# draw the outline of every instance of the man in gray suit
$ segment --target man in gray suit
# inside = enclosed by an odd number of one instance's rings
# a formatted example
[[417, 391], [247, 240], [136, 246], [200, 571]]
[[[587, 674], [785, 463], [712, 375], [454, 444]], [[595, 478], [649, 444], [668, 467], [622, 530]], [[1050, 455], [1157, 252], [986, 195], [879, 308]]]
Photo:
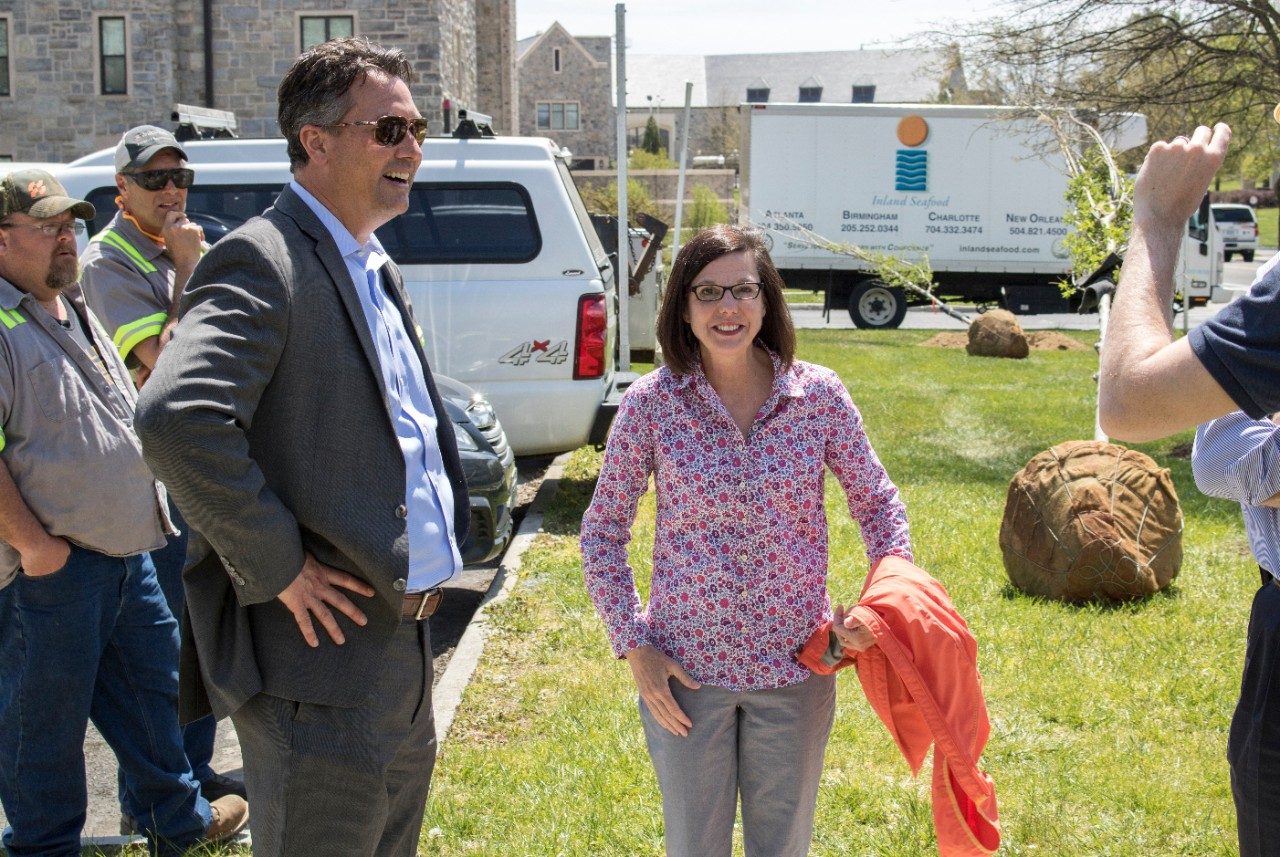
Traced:
[[[279, 86], [279, 125], [287, 141], [294, 179], [268, 211], [220, 241], [202, 260], [181, 298], [181, 321], [142, 393], [136, 420], [147, 458], [194, 530], [185, 578], [190, 631], [207, 700], [216, 716], [232, 716], [244, 751], [246, 782], [253, 803], [255, 855], [412, 855], [419, 835], [436, 747], [431, 705], [432, 661], [426, 620], [440, 602], [439, 586], [462, 568], [458, 548], [468, 526], [468, 503], [451, 425], [426, 363], [398, 269], [387, 257], [373, 231], [406, 209], [426, 127], [409, 93], [410, 67], [403, 54], [357, 38], [327, 42], [299, 56]], [[185, 715], [196, 714], [188, 684]]]

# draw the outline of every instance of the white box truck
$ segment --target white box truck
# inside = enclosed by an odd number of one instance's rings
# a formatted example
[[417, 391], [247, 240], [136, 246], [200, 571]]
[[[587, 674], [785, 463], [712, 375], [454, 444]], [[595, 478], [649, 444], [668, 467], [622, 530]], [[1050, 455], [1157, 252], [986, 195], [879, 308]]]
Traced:
[[[855, 325], [865, 328], [897, 328], [913, 298], [877, 280], [867, 264], [853, 257], [816, 248], [798, 237], [803, 227], [829, 240], [914, 260], [927, 253], [939, 297], [1007, 307], [1017, 313], [1068, 309], [1057, 284], [1068, 276], [1069, 260], [1064, 246], [1067, 174], [1052, 132], [1029, 111], [990, 106], [821, 104], [751, 104], [742, 106], [742, 174], [740, 219], [764, 229], [772, 239], [772, 255], [788, 286], [826, 292], [826, 309], [847, 308]], [[1110, 134], [1112, 147], [1121, 150], [1146, 142], [1145, 116], [1127, 113]]]

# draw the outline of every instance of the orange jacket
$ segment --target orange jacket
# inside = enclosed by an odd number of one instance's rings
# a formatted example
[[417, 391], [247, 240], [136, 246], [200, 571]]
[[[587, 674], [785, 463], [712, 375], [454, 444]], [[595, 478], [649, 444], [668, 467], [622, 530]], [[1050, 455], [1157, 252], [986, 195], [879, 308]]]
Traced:
[[994, 783], [976, 765], [989, 735], [989, 721], [977, 662], [977, 644], [962, 616], [956, 611], [942, 584], [906, 560], [891, 556], [880, 559], [869, 572], [860, 600], [850, 612], [874, 634], [877, 645], [859, 654], [840, 649], [828, 621], [812, 636], [799, 653], [799, 662], [818, 674], [829, 674], [856, 662], [859, 679], [870, 704], [890, 732], [914, 774], [918, 773], [931, 744], [935, 746], [932, 791], [934, 821], [940, 857], [991, 857], [999, 847], [1000, 835]]

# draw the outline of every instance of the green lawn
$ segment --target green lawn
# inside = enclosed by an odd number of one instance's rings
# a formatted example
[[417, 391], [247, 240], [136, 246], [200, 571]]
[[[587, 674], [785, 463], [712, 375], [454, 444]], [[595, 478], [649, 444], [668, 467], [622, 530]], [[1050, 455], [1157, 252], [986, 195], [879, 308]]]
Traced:
[[1275, 247], [1280, 245], [1280, 236], [1277, 231], [1280, 227], [1280, 209], [1274, 207], [1255, 209], [1259, 229], [1258, 242], [1260, 247]]
[[[1026, 361], [1001, 361], [919, 346], [927, 331], [800, 331], [800, 357], [836, 368], [851, 389], [877, 450], [908, 504], [918, 562], [943, 581], [978, 638], [993, 731], [983, 762], [996, 781], [1005, 833], [1002, 855], [1141, 857], [1234, 855], [1234, 819], [1223, 751], [1239, 678], [1248, 606], [1257, 581], [1235, 506], [1198, 495], [1186, 460], [1169, 456], [1179, 437], [1142, 447], [1172, 471], [1186, 518], [1183, 568], [1170, 592], [1121, 608], [1072, 607], [1026, 598], [1008, 586], [996, 541], [1008, 480], [1031, 456], [1058, 442], [1092, 435], [1094, 351], [1036, 352]], [[603, 629], [583, 590], [576, 534], [601, 457], [590, 449], [576, 453], [512, 597], [491, 611], [494, 633], [438, 762], [421, 846], [430, 855], [662, 855], [660, 799], [644, 747], [629, 670], [610, 656]], [[933, 853], [927, 770], [915, 782], [850, 674], [844, 674], [820, 797], [814, 855], [914, 857]], [[865, 570], [865, 556], [837, 485], [829, 478], [827, 499], [831, 530], [831, 590], [838, 599], [855, 597]], [[654, 505], [650, 494], [642, 504], [631, 555], [643, 589], [650, 567]]]
[[821, 292], [815, 292], [805, 289], [784, 289], [784, 297], [787, 304], [809, 304], [811, 303], [822, 304], [824, 299], [824, 294]]

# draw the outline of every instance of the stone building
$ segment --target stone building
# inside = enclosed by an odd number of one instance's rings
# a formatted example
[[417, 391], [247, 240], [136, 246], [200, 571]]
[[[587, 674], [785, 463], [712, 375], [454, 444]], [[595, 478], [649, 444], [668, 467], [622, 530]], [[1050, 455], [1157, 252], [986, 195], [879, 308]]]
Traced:
[[235, 112], [241, 137], [276, 136], [276, 87], [299, 51], [327, 38], [355, 34], [405, 51], [418, 76], [412, 90], [420, 111], [432, 122], [432, 134], [443, 130], [442, 104], [447, 98], [453, 107], [474, 107], [494, 117], [495, 130], [511, 133], [515, 115], [514, 0], [207, 0], [0, 0], [0, 159], [64, 162], [115, 143], [124, 129], [144, 122], [168, 126], [175, 102]]
[[573, 153], [575, 168], [604, 168], [614, 159], [616, 130], [611, 67], [612, 38], [608, 36], [572, 36], [560, 23], [553, 23], [546, 31], [517, 42], [518, 134], [549, 137]]

